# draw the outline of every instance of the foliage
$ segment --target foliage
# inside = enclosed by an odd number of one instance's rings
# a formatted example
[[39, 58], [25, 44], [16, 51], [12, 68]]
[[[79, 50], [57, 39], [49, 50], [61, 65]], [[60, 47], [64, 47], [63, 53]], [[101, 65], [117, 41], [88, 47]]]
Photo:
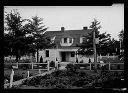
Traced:
[[[124, 50], [124, 30], [121, 30], [118, 36], [119, 36], [120, 44], [121, 44], [120, 47], [121, 50]], [[124, 51], [120, 51], [120, 58], [123, 58], [124, 60]]]
[[[78, 54], [80, 54], [84, 55], [89, 56], [93, 54], [93, 31], [95, 31], [95, 38], [99, 38], [99, 44], [96, 44], [97, 55], [98, 54], [107, 55], [109, 52], [112, 56], [112, 52], [113, 53], [119, 54], [119, 41], [112, 39], [111, 38], [110, 34], [105, 33], [107, 32], [103, 33], [99, 33], [101, 32], [97, 29], [99, 29], [102, 27], [98, 25], [101, 23], [96, 20], [95, 20], [91, 23], [93, 24], [89, 27], [92, 29], [86, 36], [82, 36], [85, 37], [86, 41], [85, 39], [84, 42], [80, 45], [78, 45], [80, 48], [78, 52]], [[117, 47], [117, 52], [116, 50]]]
[[32, 44], [30, 45], [31, 47], [36, 49], [37, 55], [37, 63], [38, 61], [38, 57], [39, 57], [38, 53], [39, 49], [43, 49], [48, 48], [53, 46], [55, 44], [51, 44], [50, 38], [46, 37], [44, 34], [48, 28], [44, 26], [46, 25], [43, 25], [43, 19], [38, 17], [39, 16], [36, 16], [32, 17], [32, 20], [29, 20], [29, 23], [25, 25], [26, 29], [31, 33], [29, 36], [32, 36], [34, 39]]
[[67, 64], [66, 69], [68, 70], [66, 71], [72, 72], [76, 72], [78, 68], [79, 70], [80, 68], [81, 67], [77, 64], [73, 65], [75, 64]]
[[31, 65], [29, 64], [21, 64], [21, 66], [20, 64], [18, 68], [21, 69], [26, 70], [31, 68]]
[[4, 30], [9, 33], [5, 33], [4, 36], [4, 40], [5, 38], [4, 42], [5, 44], [4, 49], [7, 51], [4, 51], [4, 55], [6, 56], [11, 55], [16, 55], [16, 61], [18, 62], [21, 56], [27, 54], [32, 53], [34, 54], [37, 50], [37, 58], [38, 56], [38, 51], [39, 49], [43, 49], [51, 47], [53, 47], [54, 44], [53, 43], [51, 44], [50, 38], [47, 37], [43, 35], [44, 33], [47, 29], [45, 26], [46, 25], [42, 25], [43, 23], [43, 19], [36, 16], [31, 18], [33, 19], [32, 20], [26, 19], [22, 19], [22, 17], [21, 17], [19, 12], [16, 10], [14, 10], [9, 13], [5, 13], [5, 25]]
[[[13, 81], [15, 81], [25, 78], [23, 74], [17, 73], [18, 74], [14, 74]], [[10, 74], [6, 74], [5, 72], [4, 77], [4, 79], [8, 79], [6, 80], [10, 81]]]
[[[105, 84], [106, 81], [112, 81], [118, 79], [124, 78], [124, 73], [122, 72], [105, 72], [101, 74], [100, 73], [98, 74], [87, 74], [86, 72], [82, 71], [77, 71], [77, 73], [72, 73], [72, 74], [70, 73], [69, 75], [69, 71], [65, 70], [61, 71], [62, 70], [58, 70], [50, 74], [48, 74], [44, 76], [39, 76], [32, 78], [33, 79], [23, 81], [23, 84], [21, 85], [37, 86], [42, 86], [42, 88], [51, 89], [70, 89], [74, 87], [78, 88], [82, 87], [83, 88], [91, 88], [100, 87], [104, 86], [102, 87], [108, 87]], [[112, 85], [113, 87], [115, 86], [113, 85]]]
[[22, 18], [17, 10], [14, 10], [9, 13], [6, 13], [5, 16], [5, 31], [9, 32], [4, 34], [4, 37], [5, 41], [4, 39], [5, 44], [4, 49], [8, 51], [6, 51], [5, 50], [4, 55], [16, 55], [16, 60], [18, 63], [18, 59], [19, 60], [21, 55], [23, 55], [29, 51], [26, 50], [29, 50], [29, 44], [33, 43], [32, 42], [32, 38], [31, 37], [27, 37], [28, 31], [24, 29], [24, 22], [28, 22], [27, 21], [26, 19], [22, 19]]
[[11, 69], [12, 69], [12, 64], [4, 64], [4, 68]]
[[50, 62], [50, 67], [55, 67], [55, 62], [53, 61]]
[[124, 30], [122, 29], [119, 33], [118, 37], [119, 35], [119, 39], [122, 39], [123, 41], [124, 37]]

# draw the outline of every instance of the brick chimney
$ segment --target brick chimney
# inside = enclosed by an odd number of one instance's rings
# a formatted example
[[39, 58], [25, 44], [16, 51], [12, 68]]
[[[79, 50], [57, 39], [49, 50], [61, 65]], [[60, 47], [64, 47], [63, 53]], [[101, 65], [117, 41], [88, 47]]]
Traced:
[[87, 27], [83, 27], [83, 30], [87, 30], [89, 28]]
[[64, 31], [66, 29], [63, 27], [61, 27], [61, 31]]

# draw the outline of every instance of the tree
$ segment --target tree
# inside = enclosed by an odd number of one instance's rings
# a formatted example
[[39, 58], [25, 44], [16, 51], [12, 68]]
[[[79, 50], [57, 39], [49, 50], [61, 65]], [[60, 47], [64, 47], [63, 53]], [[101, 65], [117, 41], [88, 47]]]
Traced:
[[119, 32], [119, 36], [118, 34], [120, 42], [121, 46], [120, 45], [121, 49], [124, 49], [124, 45], [123, 43], [124, 37], [124, 30], [122, 30]]
[[124, 35], [124, 30], [122, 29], [119, 33], [118, 37], [119, 35], [119, 39], [122, 39], [123, 41]]
[[122, 30], [120, 31], [118, 37], [119, 35], [120, 45], [120, 58], [124, 57], [124, 43], [123, 45], [124, 39], [124, 30]]
[[[111, 39], [110, 36], [111, 38], [110, 34], [105, 33], [107, 32], [103, 33], [99, 33], [101, 32], [97, 30], [101, 28], [102, 27], [98, 25], [101, 23], [96, 20], [95, 19], [93, 23], [92, 21], [92, 25], [89, 27], [92, 28], [92, 32], [91, 30], [87, 35], [84, 35], [84, 36], [86, 40], [80, 45], [78, 45], [80, 48], [78, 52], [78, 53], [83, 55], [84, 56], [89, 56], [94, 54], [93, 45], [93, 30], [95, 30], [95, 38], [99, 38], [99, 44], [96, 44], [97, 55], [98, 54], [104, 54], [105, 55], [111, 51], [108, 51], [108, 49], [109, 43]], [[94, 27], [94, 22], [96, 25], [95, 29]]]
[[43, 19], [38, 17], [39, 16], [35, 16], [31, 18], [33, 19], [28, 21], [30, 21], [28, 25], [27, 23], [26, 26], [27, 30], [31, 33], [30, 36], [32, 36], [34, 39], [32, 45], [31, 43], [31, 47], [35, 48], [37, 53], [37, 63], [39, 59], [39, 49], [43, 49], [48, 48], [53, 46], [55, 44], [51, 44], [51, 42], [50, 38], [49, 38], [44, 35], [45, 31], [49, 28], [45, 27], [45, 25], [43, 25]]
[[[91, 33], [88, 33], [88, 35], [84, 36], [86, 38], [86, 42], [85, 40], [80, 46], [79, 44], [80, 49], [78, 50], [78, 54], [80, 54], [84, 55], [89, 56], [94, 54], [94, 71], [97, 72], [97, 63], [96, 65], [97, 59], [97, 54], [105, 53], [103, 54], [108, 53], [107, 49], [108, 43], [110, 40], [110, 34], [106, 34], [106, 32], [101, 34], [100, 33], [98, 30], [102, 27], [99, 25], [101, 23], [99, 22], [95, 19], [94, 20], [90, 26], [90, 28], [93, 30], [89, 32]], [[100, 39], [97, 41], [100, 43], [96, 43], [96, 39]]]
[[27, 35], [28, 33], [24, 28], [24, 27], [23, 23], [27, 21], [26, 19], [22, 19], [22, 18], [17, 10], [14, 10], [9, 13], [6, 13], [5, 16], [5, 30], [9, 32], [6, 34], [5, 35], [5, 41], [4, 41], [7, 46], [4, 47], [4, 49], [8, 49], [11, 54], [16, 56], [16, 62], [17, 60], [17, 63], [20, 58], [21, 54], [22, 54], [22, 55], [26, 53], [26, 51], [29, 47], [28, 46], [31, 42], [29, 41], [28, 43], [28, 39]]
[[116, 55], [119, 55], [120, 46], [120, 42], [119, 41], [114, 39], [113, 37], [109, 42], [107, 47], [108, 51], [108, 52], [111, 56], [114, 52]]

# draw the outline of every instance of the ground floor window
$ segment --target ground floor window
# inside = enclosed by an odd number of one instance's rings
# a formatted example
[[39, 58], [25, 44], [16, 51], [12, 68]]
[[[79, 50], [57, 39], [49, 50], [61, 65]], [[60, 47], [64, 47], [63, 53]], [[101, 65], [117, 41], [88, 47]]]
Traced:
[[71, 57], [75, 57], [75, 52], [71, 52]]
[[49, 57], [49, 50], [46, 50], [46, 57]]

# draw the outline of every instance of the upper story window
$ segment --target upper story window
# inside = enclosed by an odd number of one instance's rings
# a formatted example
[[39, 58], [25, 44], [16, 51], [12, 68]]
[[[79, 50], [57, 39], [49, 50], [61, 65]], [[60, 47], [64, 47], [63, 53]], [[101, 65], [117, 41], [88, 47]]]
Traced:
[[72, 41], [72, 38], [69, 38], [69, 43], [72, 43], [73, 39]]
[[56, 36], [55, 36], [51, 38], [51, 43], [54, 43]]
[[67, 38], [64, 38], [64, 43], [67, 43]]
[[60, 43], [62, 47], [63, 46], [69, 46], [73, 44], [73, 38], [69, 37], [71, 38], [67, 37], [64, 37], [66, 38], [62, 38]]
[[85, 39], [85, 37], [80, 37], [80, 43], [83, 43]]

